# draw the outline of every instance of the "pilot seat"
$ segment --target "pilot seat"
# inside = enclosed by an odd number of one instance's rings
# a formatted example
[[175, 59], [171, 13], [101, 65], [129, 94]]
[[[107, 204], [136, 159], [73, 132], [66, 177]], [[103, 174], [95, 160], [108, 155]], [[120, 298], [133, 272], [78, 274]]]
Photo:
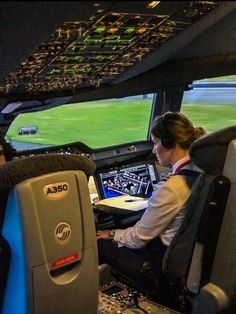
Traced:
[[48, 314], [63, 313], [72, 314], [97, 313], [98, 297], [98, 272], [97, 249], [94, 219], [89, 194], [87, 180], [95, 169], [95, 164], [86, 157], [75, 155], [52, 154], [48, 155], [37, 155], [13, 160], [0, 167], [1, 236], [0, 267], [0, 301], [2, 314]]

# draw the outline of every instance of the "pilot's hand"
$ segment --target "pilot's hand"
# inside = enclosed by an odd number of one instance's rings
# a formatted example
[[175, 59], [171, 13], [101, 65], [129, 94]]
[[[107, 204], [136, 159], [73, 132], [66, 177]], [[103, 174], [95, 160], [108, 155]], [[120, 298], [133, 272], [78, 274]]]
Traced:
[[114, 237], [115, 230], [98, 230], [96, 236], [97, 234], [97, 239], [113, 239]]

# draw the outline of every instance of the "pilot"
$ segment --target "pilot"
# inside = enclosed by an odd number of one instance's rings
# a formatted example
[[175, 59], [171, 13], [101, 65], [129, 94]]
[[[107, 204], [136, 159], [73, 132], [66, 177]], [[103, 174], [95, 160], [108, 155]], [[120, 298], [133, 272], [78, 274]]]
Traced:
[[200, 127], [194, 127], [192, 123], [187, 117], [180, 113], [176, 112], [168, 112], [163, 115], [156, 118], [153, 123], [151, 130], [151, 137], [154, 145], [153, 152], [156, 156], [161, 166], [172, 166], [172, 174], [160, 180], [149, 199], [147, 208], [139, 221], [135, 225], [125, 229], [107, 230], [99, 230], [97, 233], [98, 244], [99, 264], [107, 263], [123, 273], [133, 278], [138, 280], [144, 261], [149, 260], [153, 263], [153, 268], [155, 272], [159, 273], [161, 268], [162, 260], [165, 252], [183, 221], [185, 213], [183, 209], [191, 193], [191, 189], [186, 181], [186, 176], [181, 175], [181, 170], [186, 169], [197, 172], [201, 171], [191, 161], [189, 155], [189, 148], [194, 141], [206, 133], [204, 129]]
[[15, 150], [10, 143], [6, 142], [5, 138], [1, 132], [0, 134], [0, 165], [4, 164], [7, 160], [8, 161], [12, 160], [15, 155]]

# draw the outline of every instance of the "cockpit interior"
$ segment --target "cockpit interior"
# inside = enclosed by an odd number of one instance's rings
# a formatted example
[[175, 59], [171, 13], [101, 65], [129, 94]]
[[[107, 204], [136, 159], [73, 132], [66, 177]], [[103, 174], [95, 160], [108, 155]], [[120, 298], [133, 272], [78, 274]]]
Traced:
[[[0, 258], [0, 313], [10, 314], [17, 310], [21, 314], [65, 313], [72, 314], [158, 313], [233, 314], [236, 306], [235, 279], [235, 232], [228, 234], [228, 228], [236, 230], [236, 218], [233, 212], [236, 178], [235, 168], [236, 138], [236, 122], [233, 90], [236, 86], [236, 43], [234, 30], [236, 26], [236, 1], [0, 1], [1, 30], [0, 35], [0, 132], [14, 149], [13, 160], [0, 170], [2, 178], [0, 190], [1, 225]], [[157, 183], [171, 171], [170, 167], [162, 167], [154, 157], [150, 130], [153, 119], [169, 111], [176, 112], [183, 111], [191, 116], [193, 108], [200, 124], [208, 119], [208, 135], [190, 149], [192, 158], [204, 173], [197, 179], [196, 192], [203, 201], [190, 199], [196, 210], [190, 210], [191, 229], [185, 225], [168, 252], [162, 266], [169, 283], [168, 289], [152, 287], [147, 292], [142, 285], [108, 265], [98, 265], [96, 231], [102, 229], [126, 228], [134, 225], [143, 214], [150, 196]], [[109, 198], [127, 195], [142, 197], [142, 202], [128, 203], [122, 209], [117, 205], [108, 210]], [[196, 88], [203, 99], [203, 107], [195, 106], [193, 98], [187, 98]], [[226, 112], [217, 116], [214, 110], [218, 110], [219, 102]], [[180, 246], [178, 240], [184, 242], [184, 236], [193, 241]], [[209, 87], [213, 87], [214, 101], [210, 97]], [[21, 237], [12, 236], [13, 228]], [[230, 77], [221, 81], [219, 86], [218, 78]], [[227, 92], [229, 100], [222, 102]], [[80, 160], [77, 166], [75, 156]], [[68, 213], [63, 213], [68, 206]]]

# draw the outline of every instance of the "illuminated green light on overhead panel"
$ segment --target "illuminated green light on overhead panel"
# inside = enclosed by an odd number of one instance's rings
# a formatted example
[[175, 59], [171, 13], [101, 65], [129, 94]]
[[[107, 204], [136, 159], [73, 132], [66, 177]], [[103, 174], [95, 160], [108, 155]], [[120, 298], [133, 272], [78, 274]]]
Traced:
[[102, 42], [109, 43], [115, 43], [119, 41], [120, 40], [120, 36], [108, 36], [104, 38], [103, 37]]
[[94, 31], [97, 33], [101, 33], [105, 31], [106, 29], [106, 27], [105, 26], [101, 26], [99, 27]]
[[53, 69], [46, 74], [48, 75], [57, 75], [61, 74], [61, 73], [60, 69]]
[[133, 27], [128, 27], [125, 31], [125, 33], [133, 33], [135, 30], [135, 28]]

